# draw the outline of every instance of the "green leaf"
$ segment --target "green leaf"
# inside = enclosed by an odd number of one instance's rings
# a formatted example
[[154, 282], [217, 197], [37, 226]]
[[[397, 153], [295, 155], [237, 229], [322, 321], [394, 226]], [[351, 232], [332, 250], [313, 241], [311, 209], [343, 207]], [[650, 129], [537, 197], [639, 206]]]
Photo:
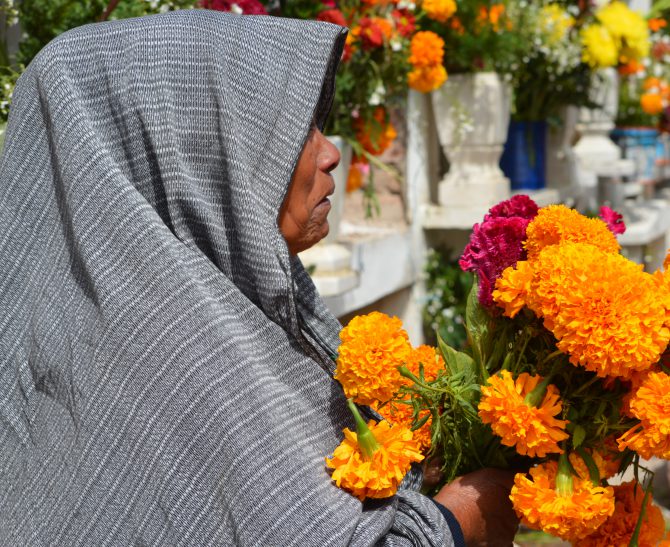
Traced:
[[479, 303], [478, 294], [478, 281], [475, 281], [469, 293], [466, 308], [466, 327], [475, 362], [479, 373], [481, 382], [485, 382], [489, 375], [485, 367], [486, 357], [485, 344], [488, 334], [489, 315]]
[[[475, 364], [472, 358], [467, 354], [456, 350], [444, 342], [438, 334], [438, 343], [440, 351], [444, 359], [446, 365], [451, 375], [454, 376], [461, 374], [469, 380], [473, 380], [472, 375], [475, 370]], [[466, 383], [472, 383], [471, 381]]]
[[582, 444], [586, 436], [586, 432], [582, 426], [577, 425], [574, 429], [573, 436], [572, 440], [574, 448], [579, 448]]

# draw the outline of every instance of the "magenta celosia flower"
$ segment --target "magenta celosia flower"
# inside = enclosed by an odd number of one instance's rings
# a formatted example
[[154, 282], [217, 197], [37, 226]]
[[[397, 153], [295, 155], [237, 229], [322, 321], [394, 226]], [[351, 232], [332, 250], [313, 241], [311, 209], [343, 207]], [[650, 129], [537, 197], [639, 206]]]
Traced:
[[526, 258], [523, 242], [526, 238], [526, 229], [531, 220], [537, 215], [538, 208], [534, 201], [524, 195], [517, 195], [492, 207], [482, 223], [474, 225], [470, 240], [459, 261], [460, 267], [465, 271], [473, 272], [477, 275], [479, 284], [478, 298], [481, 304], [489, 308], [495, 308], [492, 296], [496, 280], [507, 267], [516, 265], [518, 261]]
[[489, 214], [485, 216], [484, 222], [489, 218], [502, 217], [519, 217], [529, 219], [534, 218], [538, 213], [538, 206], [533, 200], [526, 195], [516, 195], [511, 198], [501, 202], [490, 209]]
[[612, 233], [616, 235], [625, 233], [626, 228], [625, 224], [623, 220], [623, 216], [619, 213], [607, 206], [601, 206], [599, 217], [605, 222]]
[[267, 15], [267, 12], [259, 0], [201, 0], [201, 7], [218, 11], [235, 12], [240, 12], [246, 15]]

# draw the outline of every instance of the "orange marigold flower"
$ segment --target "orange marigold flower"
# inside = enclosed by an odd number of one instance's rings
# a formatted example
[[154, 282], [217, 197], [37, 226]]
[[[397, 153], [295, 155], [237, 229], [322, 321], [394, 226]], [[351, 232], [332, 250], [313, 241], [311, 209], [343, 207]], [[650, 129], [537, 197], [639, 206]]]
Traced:
[[422, 7], [428, 16], [430, 18], [442, 23], [446, 22], [456, 11], [457, 7], [454, 0], [423, 0]]
[[[613, 515], [593, 533], [575, 543], [575, 547], [628, 547], [637, 524], [642, 507], [645, 493], [636, 481], [630, 481], [614, 487], [615, 509]], [[651, 497], [648, 497], [645, 506], [645, 511], [640, 532], [637, 543], [638, 547], [656, 547], [663, 537], [665, 530], [665, 523], [660, 509], [651, 503]]]
[[664, 110], [663, 101], [661, 95], [654, 93], [645, 93], [640, 96], [640, 103], [642, 110], [646, 113], [650, 115], [656, 115], [660, 114]]
[[391, 426], [385, 420], [377, 424], [372, 420], [367, 424], [379, 446], [370, 459], [366, 456], [358, 443], [357, 434], [345, 427], [344, 432], [345, 438], [335, 450], [331, 459], [326, 458], [326, 466], [333, 469], [332, 478], [338, 487], [343, 488], [362, 501], [366, 498], [386, 498], [395, 494], [400, 483], [409, 469], [412, 462], [418, 462], [423, 459], [419, 446], [409, 429], [399, 426]]
[[633, 75], [637, 74], [644, 71], [644, 65], [640, 62], [636, 60], [632, 60], [627, 63], [620, 66], [618, 69], [619, 74], [624, 76]]
[[453, 29], [457, 34], [461, 35], [465, 34], [465, 29], [462, 23], [458, 17], [453, 17], [450, 21], [449, 25], [451, 29]]
[[362, 187], [365, 176], [369, 170], [369, 166], [366, 162], [360, 161], [352, 161], [347, 179], [346, 192], [350, 193], [355, 191]]
[[488, 386], [482, 386], [482, 397], [478, 408], [482, 422], [490, 424], [494, 433], [502, 438], [502, 444], [515, 447], [518, 453], [532, 457], [544, 457], [548, 453], [562, 453], [557, 443], [569, 437], [565, 430], [567, 421], [554, 418], [562, 411], [562, 405], [557, 388], [550, 383], [538, 407], [530, 406], [524, 399], [537, 386], [542, 378], [523, 373], [515, 381], [509, 371], [503, 369], [500, 376], [489, 377]]
[[653, 32], [657, 32], [661, 29], [666, 27], [668, 22], [664, 19], [660, 18], [652, 18], [648, 20], [648, 25], [649, 29]]
[[410, 45], [410, 51], [409, 62], [415, 67], [434, 67], [442, 64], [444, 53], [444, 40], [432, 31], [418, 31], [412, 38]]
[[[394, 426], [401, 426], [410, 429], [414, 421], [413, 408], [407, 398], [399, 401], [393, 399], [390, 403], [380, 407], [375, 407], [378, 413]], [[421, 453], [427, 453], [431, 446], [431, 429], [432, 419], [430, 416], [427, 421], [418, 429], [412, 431], [414, 440], [418, 443]], [[428, 410], [422, 410], [418, 416], [419, 420], [432, 413]]]
[[441, 64], [429, 67], [418, 67], [413, 69], [408, 75], [408, 83], [409, 87], [418, 91], [425, 93], [432, 91], [440, 87], [447, 79], [447, 73], [445, 68]]
[[568, 541], [575, 541], [590, 534], [605, 522], [614, 511], [614, 495], [611, 487], [594, 486], [590, 480], [584, 480], [577, 477], [572, 478], [572, 491], [562, 495], [557, 491], [556, 480], [558, 466], [555, 461], [550, 461], [530, 469], [530, 478], [523, 474], [516, 474], [510, 497], [517, 515], [522, 519], [522, 523], [532, 528], [541, 530]]
[[363, 148], [372, 155], [379, 155], [387, 149], [396, 137], [397, 133], [392, 123], [387, 120], [387, 113], [385, 107], [379, 106], [374, 109], [372, 120], [366, 120], [359, 118], [354, 121], [353, 126], [356, 133], [356, 138]]
[[373, 312], [367, 315], [355, 316], [340, 333], [341, 344], [334, 378], [342, 384], [345, 394], [359, 404], [370, 405], [377, 401], [386, 402], [398, 391], [401, 384], [401, 377], [398, 371], [398, 367], [405, 364], [411, 352], [411, 346], [408, 340], [408, 336], [399, 319], [377, 312]]
[[670, 376], [662, 372], [651, 372], [642, 382], [630, 400], [629, 412], [641, 422], [629, 430], [618, 440], [620, 449], [630, 448], [646, 459], [656, 456], [666, 459], [670, 458]]
[[526, 305], [526, 296], [529, 294], [534, 273], [533, 269], [528, 261], [519, 261], [515, 267], [509, 267], [504, 270], [502, 274], [496, 281], [496, 288], [492, 294], [494, 300], [498, 305], [504, 309], [504, 316], [513, 317]]
[[[405, 366], [415, 376], [419, 377], [420, 365], [423, 365], [424, 377], [426, 381], [430, 382], [436, 379], [439, 373], [445, 369], [445, 364], [442, 356], [438, 354], [435, 348], [427, 345], [421, 345], [412, 349]], [[405, 383], [412, 384], [411, 380], [404, 378]]]
[[490, 7], [489, 12], [489, 20], [495, 31], [499, 30], [499, 25], [501, 17], [504, 15], [505, 9], [505, 5], [501, 3], [497, 3], [499, 4], [494, 4]]
[[597, 373], [600, 377], [611, 376], [630, 378], [633, 371], [644, 371], [656, 363], [670, 340], [669, 318], [670, 294], [659, 285], [657, 277], [643, 271], [643, 267], [619, 255], [585, 243], [566, 243], [545, 247], [530, 263], [534, 271], [530, 287], [525, 294], [526, 306], [544, 320], [544, 325], [558, 340], [557, 348], [568, 354], [572, 363]]
[[524, 245], [528, 252], [528, 260], [532, 259], [544, 248], [548, 246], [566, 242], [578, 242], [589, 243], [607, 252], [616, 253], [620, 250], [620, 246], [613, 234], [602, 220], [595, 218], [587, 218], [578, 212], [563, 205], [551, 205], [540, 209], [537, 215], [529, 224], [526, 232], [527, 240]]

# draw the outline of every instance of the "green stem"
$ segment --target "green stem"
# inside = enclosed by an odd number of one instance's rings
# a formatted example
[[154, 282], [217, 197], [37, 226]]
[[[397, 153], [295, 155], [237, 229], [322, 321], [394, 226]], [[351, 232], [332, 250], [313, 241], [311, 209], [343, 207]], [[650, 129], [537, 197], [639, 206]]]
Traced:
[[362, 452], [366, 459], [371, 459], [374, 453], [380, 448], [374, 436], [361, 416], [359, 411], [351, 398], [347, 399], [347, 404], [354, 418], [356, 425], [357, 440]]
[[429, 385], [422, 382], [404, 366], [399, 366], [398, 369], [400, 375], [413, 381], [416, 385], [428, 390], [440, 393], [443, 393], [447, 390], [435, 388]]
[[651, 492], [651, 486], [648, 486], [645, 492], [640, 513], [638, 518], [634, 532], [629, 543], [629, 547], [638, 547], [638, 541], [641, 529], [646, 511], [646, 506], [649, 496]]
[[525, 396], [524, 401], [525, 404], [532, 407], [536, 407], [540, 404], [543, 399], [545, 395], [546, 391], [551, 379], [551, 374], [542, 380], [532, 391]]
[[594, 375], [592, 378], [575, 391], [574, 394], [575, 396], [579, 394], [589, 387], [596, 381], [598, 380], [598, 376]]
[[568, 458], [567, 451], [564, 451], [559, 457], [558, 466], [558, 470], [556, 478], [556, 489], [559, 495], [563, 497], [567, 497], [571, 495], [573, 491], [573, 479]]

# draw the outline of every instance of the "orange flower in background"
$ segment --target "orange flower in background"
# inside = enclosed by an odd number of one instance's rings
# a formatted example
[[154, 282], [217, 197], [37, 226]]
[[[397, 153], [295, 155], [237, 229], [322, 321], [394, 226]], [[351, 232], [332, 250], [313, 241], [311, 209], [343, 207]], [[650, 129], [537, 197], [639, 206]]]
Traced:
[[454, 0], [423, 0], [421, 8], [426, 12], [428, 17], [439, 22], [444, 23], [456, 12], [457, 8], [456, 4]]
[[[641, 487], [634, 480], [613, 487], [615, 499], [615, 510], [612, 516], [593, 533], [575, 543], [575, 547], [628, 547], [637, 524], [645, 494]], [[650, 495], [646, 501], [642, 525], [637, 543], [638, 547], [656, 547], [665, 534], [665, 523], [660, 509], [651, 503], [652, 499]]]
[[406, 363], [412, 349], [406, 332], [403, 328], [400, 319], [377, 312], [354, 317], [340, 333], [341, 343], [334, 377], [342, 384], [346, 396], [354, 399], [357, 404], [370, 405], [376, 402], [386, 402], [398, 391], [401, 384], [401, 377], [397, 368]]
[[461, 35], [465, 34], [465, 29], [462, 23], [458, 17], [452, 17], [449, 23], [450, 28], [456, 32], [457, 34]]
[[645, 93], [640, 96], [640, 104], [643, 111], [648, 114], [653, 115], [657, 115], [663, 112], [664, 107], [662, 98], [659, 94], [653, 93]]
[[359, 117], [353, 124], [356, 135], [356, 139], [367, 152], [374, 155], [380, 155], [386, 150], [397, 136], [395, 128], [391, 122], [387, 120], [387, 113], [383, 106], [378, 106], [373, 113], [373, 121], [365, 121]]
[[362, 187], [364, 179], [369, 173], [369, 166], [366, 160], [362, 158], [356, 158], [352, 160], [347, 180], [346, 192], [350, 193], [355, 191]]
[[497, 32], [501, 29], [501, 19], [505, 12], [505, 6], [501, 3], [491, 5], [488, 9], [484, 6], [481, 6], [478, 14], [477, 23], [481, 26], [491, 25], [492, 29]]
[[503, 370], [499, 376], [491, 376], [488, 381], [488, 386], [481, 386], [482, 395], [478, 409], [482, 422], [490, 424], [494, 433], [501, 437], [503, 445], [514, 446], [519, 454], [535, 457], [544, 457], [549, 453], [563, 453], [557, 443], [570, 437], [565, 431], [567, 421], [554, 418], [562, 412], [562, 405], [557, 388], [550, 384], [537, 407], [529, 405], [525, 399], [541, 381], [540, 377], [522, 373], [515, 381], [509, 371]]
[[648, 25], [649, 29], [653, 32], [657, 32], [661, 29], [666, 27], [667, 25], [667, 21], [661, 18], [652, 18], [648, 20]]
[[513, 285], [514, 279], [506, 269], [502, 275], [504, 282], [498, 283], [494, 299], [505, 304], [504, 297], [511, 301], [516, 295], [513, 290], [522, 291], [526, 306], [544, 321], [544, 325], [558, 339], [557, 348], [568, 354], [571, 363], [582, 366], [602, 377], [611, 376], [630, 378], [635, 371], [645, 371], [656, 363], [670, 340], [670, 293], [658, 282], [658, 278], [643, 271], [643, 267], [618, 254], [608, 252], [587, 243], [566, 243], [546, 247], [532, 260], [528, 261], [533, 271], [531, 285], [518, 288]]
[[619, 74], [625, 76], [634, 75], [640, 73], [644, 71], [644, 66], [638, 60], [632, 60], [627, 63], [620, 66], [618, 69]]
[[444, 55], [444, 41], [436, 34], [430, 31], [420, 31], [413, 36], [410, 45], [410, 55], [408, 60], [413, 67], [412, 71], [408, 75], [408, 84], [412, 88], [425, 93], [436, 89], [443, 84], [447, 77], [446, 71], [442, 63]]
[[[413, 421], [413, 409], [408, 398], [399, 401], [395, 400], [381, 407], [376, 407], [377, 412], [394, 426], [402, 426], [407, 428], [411, 428]], [[421, 453], [427, 453], [431, 446], [431, 430], [432, 418], [428, 418], [428, 420], [419, 428], [413, 431], [413, 438], [418, 443]], [[426, 415], [430, 416], [430, 411], [424, 410], [418, 414], [418, 419], [423, 419]]]
[[410, 53], [409, 62], [416, 67], [431, 67], [437, 65], [441, 65], [444, 57], [444, 40], [432, 31], [419, 31], [413, 37], [410, 44]]
[[523, 474], [516, 474], [510, 497], [516, 512], [524, 524], [534, 529], [538, 529], [568, 541], [575, 541], [583, 538], [592, 533], [610, 517], [614, 511], [614, 494], [611, 487], [594, 486], [591, 481], [573, 477], [571, 485], [565, 494], [558, 493], [556, 479], [558, 467], [556, 461], [550, 461], [530, 469], [530, 478]]
[[343, 488], [362, 501], [366, 498], [386, 498], [395, 494], [399, 485], [413, 462], [420, 462], [423, 458], [418, 445], [409, 429], [399, 426], [391, 426], [385, 420], [377, 424], [372, 420], [367, 424], [374, 437], [378, 446], [377, 450], [369, 458], [358, 442], [357, 434], [345, 427], [344, 432], [345, 438], [335, 450], [331, 459], [326, 458], [326, 466], [333, 470], [332, 477], [338, 487]]
[[447, 79], [447, 73], [445, 68], [441, 65], [437, 65], [430, 67], [418, 67], [412, 70], [408, 75], [408, 84], [411, 88], [424, 93], [430, 92], [440, 87]]
[[603, 221], [597, 218], [588, 218], [578, 212], [563, 205], [552, 205], [541, 208], [526, 230], [527, 239], [524, 246], [528, 252], [529, 261], [545, 247], [565, 242], [588, 243], [610, 253], [616, 253], [620, 250], [620, 246], [615, 236]]

